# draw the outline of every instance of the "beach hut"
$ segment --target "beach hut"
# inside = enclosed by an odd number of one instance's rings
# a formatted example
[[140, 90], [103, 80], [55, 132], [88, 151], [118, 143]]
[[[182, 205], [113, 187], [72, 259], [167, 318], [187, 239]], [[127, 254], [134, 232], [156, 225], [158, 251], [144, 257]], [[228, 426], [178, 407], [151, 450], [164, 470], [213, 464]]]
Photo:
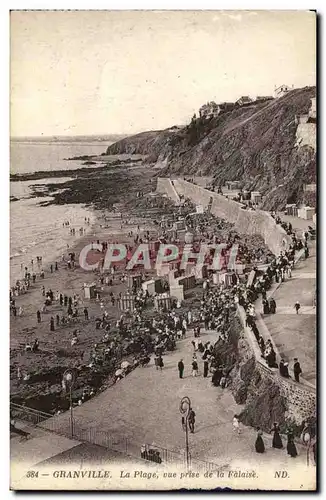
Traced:
[[96, 297], [96, 285], [95, 283], [87, 284], [85, 282], [84, 287], [84, 295], [85, 299], [92, 299]]

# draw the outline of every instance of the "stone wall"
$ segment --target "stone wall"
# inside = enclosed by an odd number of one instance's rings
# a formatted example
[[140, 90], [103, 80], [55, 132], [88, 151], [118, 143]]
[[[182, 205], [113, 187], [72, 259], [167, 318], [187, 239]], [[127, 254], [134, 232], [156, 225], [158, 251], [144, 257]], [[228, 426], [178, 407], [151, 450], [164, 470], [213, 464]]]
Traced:
[[[202, 187], [181, 179], [175, 179], [173, 183], [178, 194], [190, 199], [195, 203], [203, 205], [204, 209], [208, 207], [211, 197], [212, 199], [211, 213], [216, 216], [227, 220], [235, 224], [235, 228], [242, 233], [253, 234], [260, 234], [263, 238], [266, 244], [274, 254], [278, 254], [290, 245], [291, 239], [280, 226], [276, 224], [273, 218], [266, 212], [259, 210], [248, 211], [241, 208], [241, 204], [228, 199], [222, 195], [212, 192]], [[160, 189], [166, 185], [165, 183]]]
[[310, 146], [316, 150], [316, 124], [312, 123], [300, 123], [297, 128], [296, 135], [297, 145], [302, 146], [306, 145]]
[[235, 398], [238, 403], [247, 403], [243, 415], [243, 420], [247, 425], [258, 426], [266, 430], [276, 421], [283, 425], [287, 421], [295, 421], [297, 425], [301, 425], [302, 421], [316, 414], [316, 392], [313, 386], [303, 383], [297, 383], [291, 379], [285, 379], [279, 375], [278, 369], [270, 368], [262, 357], [256, 340], [250, 329], [245, 326], [245, 314], [243, 308], [238, 305], [238, 316], [243, 326], [243, 334], [239, 351], [241, 360], [236, 377], [235, 392]]
[[167, 195], [175, 204], [179, 205], [180, 203], [180, 198], [173, 184], [174, 184], [172, 180], [169, 178], [158, 178], [157, 181], [157, 189], [156, 189], [158, 193]]
[[[246, 408], [243, 414], [243, 421], [249, 425], [258, 426], [266, 430], [271, 427], [274, 421], [284, 424], [288, 420], [293, 420], [299, 425], [306, 419], [316, 413], [316, 392], [313, 387], [284, 378], [279, 375], [278, 369], [270, 369], [262, 357], [256, 340], [250, 329], [245, 327], [245, 313], [239, 306], [238, 315], [243, 327], [243, 333], [238, 345], [239, 355], [239, 361], [233, 372], [233, 380], [232, 391], [236, 401], [240, 404], [246, 403]], [[220, 195], [181, 179], [176, 179], [172, 182], [178, 194], [190, 199], [196, 204], [200, 204], [207, 208], [212, 197], [211, 212], [215, 215], [235, 224], [236, 229], [243, 233], [252, 234], [260, 234], [272, 252], [278, 254], [290, 244], [291, 239], [268, 213], [260, 210], [250, 211], [241, 209], [241, 205]], [[171, 189], [164, 179], [159, 179], [158, 186], [170, 196]]]

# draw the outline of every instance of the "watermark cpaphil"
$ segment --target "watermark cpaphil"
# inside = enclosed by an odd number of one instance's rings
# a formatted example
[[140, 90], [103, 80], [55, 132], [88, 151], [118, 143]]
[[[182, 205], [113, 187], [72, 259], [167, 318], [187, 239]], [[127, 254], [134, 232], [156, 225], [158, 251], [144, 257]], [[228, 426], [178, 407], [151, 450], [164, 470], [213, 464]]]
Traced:
[[224, 269], [235, 270], [239, 245], [235, 244], [229, 246], [225, 243], [216, 244], [200, 243], [199, 245], [187, 244], [183, 245], [170, 243], [160, 243], [157, 249], [154, 251], [151, 243], [142, 243], [133, 248], [123, 243], [110, 243], [103, 251], [103, 245], [98, 243], [90, 243], [83, 248], [79, 256], [79, 261], [80, 267], [86, 271], [93, 271], [99, 269], [104, 270], [108, 270], [113, 266], [122, 266], [126, 271], [130, 271], [136, 268], [142, 268], [146, 270], [158, 269], [163, 265], [173, 263], [177, 263], [180, 270], [185, 270], [188, 265], [195, 264], [194, 267], [200, 271], [205, 264], [208, 270], [219, 270]]

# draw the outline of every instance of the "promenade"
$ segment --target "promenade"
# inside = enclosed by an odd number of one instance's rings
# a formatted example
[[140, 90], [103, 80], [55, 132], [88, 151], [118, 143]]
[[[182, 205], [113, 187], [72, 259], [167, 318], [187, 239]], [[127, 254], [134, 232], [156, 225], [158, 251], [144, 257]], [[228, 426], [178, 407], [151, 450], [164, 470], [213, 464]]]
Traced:
[[[185, 451], [185, 435], [182, 429], [179, 408], [181, 397], [188, 396], [196, 413], [196, 424], [195, 433], [189, 436], [190, 453], [193, 459], [209, 461], [223, 467], [253, 467], [264, 464], [280, 469], [294, 463], [285, 450], [276, 450], [271, 448], [271, 435], [263, 435], [267, 453], [260, 455], [255, 452], [256, 429], [242, 426], [240, 435], [233, 432], [232, 421], [234, 414], [239, 413], [243, 407], [236, 404], [230, 391], [211, 385], [211, 378], [203, 378], [203, 362], [198, 354], [200, 377], [191, 377], [191, 367], [193, 348], [191, 342], [193, 335], [191, 329], [184, 340], [178, 341], [176, 350], [164, 356], [164, 367], [162, 371], [156, 370], [153, 361], [146, 367], [138, 367], [124, 379], [74, 410], [76, 430], [106, 434], [118, 440], [122, 438], [127, 440], [129, 448], [125, 450], [124, 456], [131, 452], [134, 457], [139, 457], [141, 444], [153, 444], [177, 453]], [[313, 350], [308, 354], [308, 345], [315, 346], [315, 340], [312, 335], [301, 345], [298, 341], [297, 327], [294, 321], [314, 320], [314, 316], [305, 311], [296, 318], [294, 314], [289, 314], [289, 332], [285, 327], [285, 320], [288, 314], [288, 310], [298, 298], [304, 307], [310, 307], [301, 296], [301, 281], [305, 281], [311, 288], [315, 279], [310, 277], [314, 272], [315, 261], [313, 241], [311, 246], [311, 258], [297, 264], [292, 278], [273, 291], [281, 313], [263, 318], [281, 352], [292, 356], [295, 348], [295, 355], [300, 359], [305, 377], [308, 381], [309, 369], [313, 375]], [[37, 429], [35, 436], [23, 443], [15, 438], [12, 441], [12, 460], [29, 457], [30, 464], [44, 463], [49, 460], [53, 463], [64, 458], [82, 461], [86, 450], [90, 445], [51, 434], [51, 440], [48, 432]], [[67, 411], [56, 418], [63, 432], [69, 435], [70, 423], [70, 415]], [[306, 463], [306, 452], [303, 446], [297, 445], [299, 455], [295, 460], [295, 464], [302, 465]], [[203, 332], [202, 340], [214, 342], [218, 339], [216, 332]], [[185, 365], [184, 380], [178, 377], [177, 363], [182, 357]], [[293, 297], [288, 287], [292, 285], [298, 293]], [[114, 460], [114, 454], [108, 451], [107, 460]], [[102, 450], [98, 455], [94, 452], [94, 461], [101, 458]], [[33, 453], [36, 448], [45, 452]], [[301, 333], [304, 337], [304, 325]], [[310, 383], [314, 379], [310, 375]]]
[[[272, 290], [267, 296], [273, 296], [277, 305], [276, 315], [261, 316], [279, 351], [280, 355], [289, 365], [291, 374], [294, 357], [299, 359], [303, 373], [302, 377], [311, 384], [316, 385], [316, 308], [313, 304], [316, 290], [316, 240], [309, 240], [308, 244], [310, 256], [306, 259], [301, 258], [296, 264], [291, 277]], [[300, 237], [304, 229], [311, 225], [311, 221], [306, 221], [298, 218], [283, 216], [284, 220], [290, 221]], [[294, 307], [296, 300], [302, 305], [297, 315]]]
[[[153, 362], [146, 367], [136, 369], [124, 379], [86, 403], [74, 409], [76, 429], [86, 429], [93, 434], [104, 433], [115, 437], [117, 441], [122, 438], [127, 438], [129, 451], [136, 457], [140, 455], [140, 446], [144, 443], [163, 447], [175, 452], [183, 452], [185, 448], [185, 435], [181, 426], [181, 416], [179, 412], [180, 399], [184, 396], [190, 397], [196, 416], [196, 424], [195, 433], [189, 435], [190, 452], [194, 459], [209, 461], [223, 467], [248, 467], [253, 467], [264, 464], [269, 464], [278, 468], [293, 464], [293, 460], [287, 455], [286, 450], [276, 450], [271, 448], [271, 435], [264, 435], [266, 453], [260, 456], [256, 453], [254, 447], [256, 435], [255, 429], [242, 426], [240, 435], [234, 433], [232, 426], [233, 416], [243, 408], [236, 404], [230, 390], [212, 386], [210, 378], [203, 378], [203, 363], [199, 357], [200, 377], [191, 377], [191, 364], [193, 349], [191, 342], [192, 336], [188, 331], [188, 337], [177, 344], [177, 350], [164, 357], [165, 366], [162, 371], [156, 370]], [[82, 458], [85, 447], [66, 450], [59, 458], [73, 456], [75, 462]], [[67, 412], [57, 417], [61, 429], [69, 434], [70, 416]], [[297, 445], [299, 454], [294, 463], [302, 465], [306, 463], [306, 455], [304, 446]], [[182, 356], [185, 366], [184, 380], [178, 377], [177, 363]], [[202, 335], [204, 341], [216, 339], [216, 333], [208, 332]], [[93, 461], [98, 461], [96, 452]], [[50, 463], [56, 462], [54, 457]]]

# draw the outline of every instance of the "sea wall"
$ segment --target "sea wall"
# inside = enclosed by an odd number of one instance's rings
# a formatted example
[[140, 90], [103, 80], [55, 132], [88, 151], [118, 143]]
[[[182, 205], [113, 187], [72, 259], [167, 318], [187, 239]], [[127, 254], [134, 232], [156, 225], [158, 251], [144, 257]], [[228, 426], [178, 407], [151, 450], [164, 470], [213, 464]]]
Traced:
[[315, 388], [303, 380], [299, 383], [280, 376], [277, 368], [269, 368], [266, 362], [262, 357], [253, 333], [245, 324], [245, 313], [242, 307], [238, 305], [238, 316], [242, 324], [243, 334], [239, 348], [240, 363], [236, 370], [233, 391], [236, 401], [247, 406], [242, 414], [242, 421], [248, 425], [261, 427], [266, 431], [276, 421], [284, 425], [288, 422], [294, 422], [299, 426], [307, 419], [316, 414], [316, 392]]
[[316, 150], [316, 124], [314, 123], [300, 123], [297, 128], [296, 135], [297, 143], [300, 147], [306, 145], [310, 146]]
[[[291, 238], [287, 235], [281, 226], [276, 224], [273, 218], [268, 213], [261, 210], [248, 211], [241, 208], [241, 204], [228, 199], [222, 195], [212, 192], [200, 186], [179, 178], [173, 180], [174, 187], [178, 194], [190, 199], [195, 203], [207, 208], [211, 201], [211, 213], [216, 216], [223, 218], [235, 224], [235, 228], [242, 233], [253, 234], [260, 234], [263, 238], [266, 244], [274, 254], [278, 254], [289, 246], [291, 242]], [[158, 191], [161, 192], [165, 189], [166, 194], [172, 198], [176, 196], [171, 194], [171, 188], [167, 180], [169, 179], [158, 178]]]
[[169, 178], [158, 178], [157, 183], [157, 189], [156, 189], [158, 193], [167, 195], [175, 204], [179, 205], [180, 203], [180, 198], [174, 186], [174, 181], [173, 181]]
[[[238, 344], [238, 362], [233, 371], [232, 391], [237, 403], [247, 405], [241, 415], [242, 422], [252, 426], [258, 426], [267, 431], [271, 428], [274, 420], [285, 426], [289, 421], [301, 425], [303, 421], [316, 414], [316, 389], [302, 379], [302, 383], [297, 383], [291, 379], [285, 379], [279, 375], [278, 369], [270, 368], [262, 357], [256, 340], [252, 332], [245, 324], [245, 312], [239, 305], [238, 310], [238, 316], [242, 324], [243, 332]], [[243, 233], [252, 234], [260, 234], [273, 253], [278, 254], [290, 245], [291, 239], [268, 213], [260, 210], [250, 211], [242, 209], [240, 204], [202, 187], [181, 179], [174, 179], [173, 184], [178, 194], [206, 208], [211, 204], [211, 213], [235, 224], [236, 229]], [[159, 192], [164, 192], [173, 199], [171, 192], [171, 185], [164, 179], [159, 179], [158, 186]]]

